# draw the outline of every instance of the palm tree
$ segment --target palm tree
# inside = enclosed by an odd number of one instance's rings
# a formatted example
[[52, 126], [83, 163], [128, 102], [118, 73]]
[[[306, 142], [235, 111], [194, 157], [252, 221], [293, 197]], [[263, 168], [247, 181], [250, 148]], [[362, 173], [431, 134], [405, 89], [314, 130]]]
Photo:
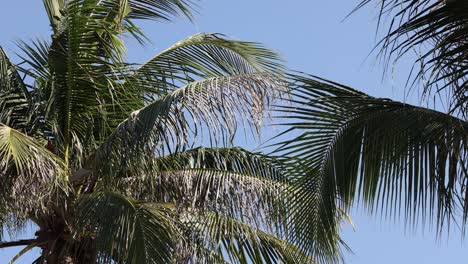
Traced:
[[[288, 263], [333, 262], [338, 260], [340, 243], [337, 228], [324, 229], [322, 223], [311, 218], [307, 220], [308, 232], [303, 232], [300, 203], [286, 194], [292, 183], [287, 176], [288, 168], [275, 158], [233, 147], [233, 140], [244, 123], [245, 130], [258, 135], [265, 110], [286, 92], [282, 62], [275, 53], [255, 43], [230, 40], [219, 34], [198, 34], [181, 41], [139, 65], [125, 62], [125, 48], [121, 36], [133, 37], [142, 42], [146, 39], [135, 23], [136, 19], [169, 20], [180, 14], [190, 18], [193, 2], [182, 0], [43, 0], [52, 30], [52, 39], [18, 43], [23, 63], [14, 64], [0, 48], [0, 221], [3, 230], [16, 231], [32, 220], [38, 228], [34, 238], [0, 243], [0, 248], [22, 245], [26, 246], [14, 259], [35, 247], [42, 248], [42, 253], [35, 263], [249, 263]], [[333, 222], [344, 214], [340, 210], [334, 213]]]

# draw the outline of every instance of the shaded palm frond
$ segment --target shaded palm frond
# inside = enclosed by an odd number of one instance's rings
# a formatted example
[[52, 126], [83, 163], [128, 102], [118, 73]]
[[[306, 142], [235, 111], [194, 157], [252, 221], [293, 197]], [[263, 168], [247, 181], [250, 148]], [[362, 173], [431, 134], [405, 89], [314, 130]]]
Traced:
[[203, 79], [221, 76], [257, 73], [266, 73], [281, 76], [284, 70], [279, 57], [276, 53], [263, 47], [263, 46], [257, 43], [239, 41], [226, 39], [220, 34], [214, 34], [202, 33], [190, 37], [175, 44], [169, 48], [163, 51], [139, 67], [134, 74], [134, 78], [149, 88], [163, 93], [174, 90], [181, 83], [191, 82], [199, 78]]
[[18, 56], [23, 60], [18, 66], [19, 72], [23, 73], [25, 77], [24, 80], [33, 80], [33, 83], [26, 85], [31, 98], [31, 103], [27, 133], [37, 138], [51, 139], [51, 130], [48, 118], [48, 113], [50, 105], [50, 101], [51, 89], [48, 88], [52, 86], [53, 80], [49, 66], [49, 59], [50, 43], [38, 39], [29, 43], [21, 41], [17, 43], [18, 48], [22, 51]]
[[16, 46], [23, 52], [17, 55], [24, 61], [18, 66], [18, 70], [28, 76], [34, 79], [34, 82], [43, 82], [51, 79], [51, 75], [49, 67], [49, 59], [50, 43], [44, 40], [37, 39], [29, 42], [19, 41]]
[[91, 238], [89, 246], [94, 247], [97, 252], [97, 259], [99, 263], [169, 263], [172, 257], [173, 251], [173, 246], [178, 237], [170, 212], [163, 207], [143, 204], [117, 193], [105, 191], [83, 196], [78, 202], [76, 216], [76, 239], [82, 239], [86, 237]]
[[322, 180], [319, 173], [315, 169], [303, 164], [309, 160], [303, 160], [292, 155], [292, 158], [285, 157], [285, 163], [289, 163], [289, 170], [288, 174], [292, 181], [291, 186], [287, 192], [288, 206], [290, 209], [287, 223], [289, 227], [288, 240], [295, 244], [298, 248], [312, 256], [317, 263], [339, 263], [343, 262], [343, 250], [350, 251], [350, 249], [341, 237], [341, 225], [343, 221], [348, 220], [342, 210], [340, 210], [339, 203], [333, 193], [336, 189], [328, 182]]
[[0, 46], [0, 123], [19, 129], [26, 129], [29, 122], [31, 103], [30, 95], [15, 65], [11, 62], [2, 48]]
[[[332, 221], [336, 210], [335, 204], [337, 200], [342, 207], [348, 208], [355, 199], [361, 197], [372, 210], [382, 209], [382, 213], [402, 217], [414, 223], [419, 220], [432, 222], [435, 218], [438, 228], [442, 226], [461, 210], [466, 221], [468, 209], [468, 202], [466, 188], [468, 177], [467, 165], [468, 159], [468, 123], [447, 114], [386, 99], [375, 98], [341, 85], [310, 76], [293, 76], [294, 86], [292, 96], [292, 106], [281, 106], [279, 110], [287, 115], [283, 120], [285, 125], [292, 126], [287, 133], [299, 133], [293, 139], [285, 141], [280, 148], [282, 152], [302, 160], [309, 173], [297, 176], [298, 186], [306, 191], [310, 189], [317, 189], [328, 211], [328, 221]], [[313, 196], [304, 195], [302, 199], [313, 200]]]
[[[380, 0], [380, 17], [387, 15], [393, 16], [388, 33], [381, 42], [382, 55], [394, 55], [397, 59], [409, 51], [416, 51], [418, 57], [416, 63], [420, 64], [420, 69], [416, 76], [424, 81], [424, 93], [438, 92], [444, 89], [450, 89], [451, 98], [449, 107], [452, 112], [462, 114], [467, 118], [468, 101], [467, 90], [468, 56], [468, 32], [467, 28], [468, 16], [468, 2], [461, 0], [425, 0], [421, 1], [403, 0]], [[375, 1], [370, 0], [364, 0], [358, 8]]]

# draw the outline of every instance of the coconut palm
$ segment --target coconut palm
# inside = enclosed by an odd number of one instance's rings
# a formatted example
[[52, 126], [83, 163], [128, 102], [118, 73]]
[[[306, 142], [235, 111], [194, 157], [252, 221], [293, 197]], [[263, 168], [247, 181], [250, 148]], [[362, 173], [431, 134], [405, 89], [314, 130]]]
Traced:
[[[308, 219], [307, 226], [313, 228], [304, 234], [299, 210], [300, 200], [293, 203], [286, 190], [290, 188], [289, 171], [279, 160], [232, 146], [236, 135], [242, 126], [246, 132], [259, 135], [261, 122], [269, 105], [285, 92], [282, 62], [275, 53], [256, 43], [231, 40], [219, 34], [198, 34], [181, 41], [151, 58], [141, 65], [125, 62], [125, 48], [121, 37], [132, 37], [144, 43], [145, 37], [134, 21], [138, 19], [169, 20], [179, 15], [191, 18], [192, 2], [183, 0], [44, 0], [52, 31], [51, 39], [19, 43], [21, 63], [16, 65], [0, 49], [0, 221], [3, 230], [18, 231], [31, 220], [38, 228], [34, 238], [0, 243], [0, 248], [22, 245], [26, 246], [14, 259], [35, 247], [42, 248], [42, 253], [35, 263], [262, 263], [288, 263], [333, 262], [339, 259], [339, 240], [337, 228], [322, 230], [322, 223], [311, 224], [314, 218]], [[336, 212], [337, 219], [344, 214], [340, 211]]]

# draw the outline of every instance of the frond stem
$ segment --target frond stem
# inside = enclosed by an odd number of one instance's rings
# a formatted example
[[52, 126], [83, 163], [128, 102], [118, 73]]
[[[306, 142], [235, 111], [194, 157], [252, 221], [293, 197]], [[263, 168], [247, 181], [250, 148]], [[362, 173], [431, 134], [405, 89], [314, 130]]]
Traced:
[[29, 245], [33, 243], [37, 243], [41, 242], [37, 239], [25, 239], [23, 240], [12, 241], [6, 242], [0, 242], [0, 248], [14, 247], [19, 246], [25, 246]]

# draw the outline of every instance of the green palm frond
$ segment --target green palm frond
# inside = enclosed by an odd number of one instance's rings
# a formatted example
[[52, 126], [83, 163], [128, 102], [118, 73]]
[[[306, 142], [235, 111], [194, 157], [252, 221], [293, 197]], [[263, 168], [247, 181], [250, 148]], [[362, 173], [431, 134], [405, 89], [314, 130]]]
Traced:
[[[169, 15], [180, 13], [188, 15], [190, 2], [170, 0], [165, 1], [93, 1], [71, 0], [65, 2], [62, 16], [49, 48], [45, 45], [23, 46], [29, 66], [36, 70], [46, 61], [37, 59], [45, 52], [47, 60], [41, 76], [50, 73], [36, 88], [50, 101], [43, 105], [45, 120], [41, 121], [48, 124], [49, 133], [55, 135], [54, 140], [60, 148], [58, 150], [67, 162], [71, 156], [78, 157], [91, 154], [94, 149], [88, 146], [100, 144], [120, 122], [134, 110], [144, 106], [145, 96], [141, 87], [129, 84], [128, 79], [130, 67], [122, 61], [126, 51], [121, 39], [126, 32], [138, 38], [144, 35], [132, 22], [132, 18], [160, 18], [169, 19]], [[84, 160], [79, 159], [71, 166], [79, 167]]]
[[[45, 115], [49, 120], [51, 131], [55, 136], [54, 140], [63, 148], [57, 150], [68, 160], [70, 156], [78, 157], [82, 155], [82, 150], [86, 153], [89, 149], [83, 149], [83, 145], [91, 146], [109, 135], [110, 128], [116, 125], [115, 119], [120, 122], [130, 111], [129, 109], [142, 107], [142, 94], [133, 89], [123, 88], [122, 83], [125, 79], [127, 65], [120, 60], [125, 49], [119, 39], [121, 32], [120, 25], [113, 20], [108, 20], [109, 16], [113, 11], [113, 7], [88, 1], [75, 0], [67, 2], [66, 14], [62, 27], [54, 36], [48, 52], [48, 66], [51, 76], [39, 89], [49, 98]], [[74, 165], [79, 166], [80, 160]]]
[[127, 263], [131, 264], [148, 263], [170, 263], [173, 252], [173, 246], [178, 236], [171, 219], [170, 212], [164, 208], [152, 205], [141, 204], [134, 200], [117, 193], [107, 191], [84, 196], [78, 201], [76, 217], [76, 237], [84, 236], [92, 239], [89, 246], [94, 248], [97, 252], [97, 259], [99, 263]]
[[45, 206], [50, 198], [58, 188], [66, 190], [65, 183], [68, 175], [66, 167], [62, 160], [56, 156], [35, 140], [8, 126], [4, 125], [0, 125], [0, 168], [2, 172], [0, 176], [1, 196], [0, 200], [3, 208], [9, 213], [19, 217], [38, 210]]
[[193, 18], [192, 13], [195, 6], [196, 0], [120, 0], [120, 2], [127, 2], [130, 9], [129, 18], [141, 19], [162, 20], [171, 21], [173, 16], [174, 17], [182, 15], [192, 20]]
[[31, 106], [31, 99], [28, 91], [15, 65], [11, 62], [2, 48], [0, 46], [0, 123], [1, 123], [20, 129], [26, 129], [29, 122], [29, 118]]
[[[35, 82], [42, 82], [51, 79], [49, 67], [49, 59], [50, 43], [44, 40], [38, 39], [29, 43], [20, 40], [17, 44], [18, 48], [22, 51], [22, 54], [18, 54], [23, 61], [21, 66], [18, 66], [20, 72], [25, 74], [34, 79]], [[28, 65], [26, 67], [22, 65]]]
[[153, 20], [172, 21], [174, 17], [183, 16], [192, 20], [193, 18], [192, 13], [194, 9], [196, 0], [124, 0], [105, 0], [97, 2], [97, 4], [102, 6], [111, 7], [116, 11], [117, 17], [115, 17], [118, 21], [122, 21], [123, 18], [128, 18], [129, 20], [136, 19], [146, 19]]
[[234, 75], [256, 73], [267, 73], [278, 76], [282, 75], [284, 69], [281, 63], [279, 56], [274, 52], [265, 48], [261, 44], [227, 39], [220, 34], [214, 34], [202, 33], [190, 37], [175, 44], [169, 48], [163, 51], [139, 67], [134, 74], [137, 81], [142, 81], [144, 85], [162, 92], [174, 90], [180, 82], [184, 83], [191, 82], [200, 78], [204, 79], [213, 77]]
[[[460, 112], [466, 115], [468, 107], [467, 84], [468, 62], [467, 64], [468, 48], [467, 44], [468, 36], [467, 30], [468, 12], [468, 2], [461, 0], [449, 0], [445, 1], [433, 0], [414, 1], [410, 0], [380, 0], [379, 4], [380, 8], [380, 17], [389, 15], [393, 16], [387, 34], [381, 42], [382, 52], [384, 56], [394, 55], [397, 59], [407, 52], [416, 50], [417, 62], [420, 66], [420, 70], [415, 74], [424, 81], [424, 91], [429, 94], [434, 90], [438, 92], [444, 89], [450, 89], [451, 101], [449, 107], [454, 112]], [[376, 1], [364, 0], [357, 8]]]
[[132, 113], [130, 117], [118, 126], [115, 133], [102, 145], [96, 157], [101, 161], [115, 159], [107, 164], [107, 169], [106, 175], [112, 175], [123, 170], [127, 170], [130, 163], [145, 156], [152, 160], [155, 152], [161, 156], [168, 152], [170, 153], [179, 151], [191, 146], [197, 139], [208, 138], [213, 146], [219, 143], [230, 144], [237, 132], [240, 123], [246, 123], [246, 127], [250, 127], [252, 132], [258, 134], [260, 125], [266, 110], [274, 98], [281, 95], [285, 90], [284, 82], [276, 77], [268, 74], [260, 73], [244, 74], [225, 77], [217, 77], [191, 83], [184, 87], [172, 92], [143, 108]]
[[[315, 169], [305, 165], [303, 159], [292, 156], [288, 163], [289, 170], [288, 174], [292, 181], [289, 189], [287, 193], [288, 205], [289, 209], [287, 223], [289, 227], [288, 240], [295, 244], [298, 248], [312, 256], [317, 263], [339, 263], [343, 261], [342, 250], [351, 250], [341, 238], [340, 229], [342, 222], [348, 220], [339, 205], [339, 201], [336, 200], [334, 195], [335, 189], [330, 183], [322, 179], [321, 175]], [[306, 163], [308, 158], [304, 158]], [[288, 156], [284, 159], [288, 160]]]
[[[162, 1], [148, 0], [119, 0], [115, 1], [105, 0], [103, 1], [88, 1], [89, 4], [111, 7], [119, 14], [120, 18], [127, 17], [130, 19], [146, 19], [171, 21], [173, 16], [174, 17], [182, 15], [192, 19], [192, 13], [194, 2], [185, 0], [166, 0]], [[55, 33], [58, 31], [63, 17], [66, 16], [68, 5], [74, 1], [72, 0], [43, 0], [44, 6], [49, 18], [51, 26]], [[81, 0], [79, 1], [83, 2], [85, 1]]]
[[[409, 222], [437, 220], [437, 226], [441, 227], [461, 209], [466, 220], [468, 209], [468, 200], [466, 196], [468, 141], [468, 123], [447, 114], [386, 99], [375, 98], [341, 85], [310, 76], [291, 76], [294, 82], [292, 106], [282, 106], [279, 110], [287, 115], [283, 120], [285, 125], [292, 126], [286, 133], [300, 133], [293, 138], [283, 143], [280, 148], [282, 152], [303, 160], [303, 167], [307, 168], [308, 174], [297, 173], [297, 180], [301, 189], [319, 191], [319, 195], [329, 209], [328, 221], [333, 221], [336, 201], [344, 208], [349, 208], [353, 200], [361, 197], [371, 209], [376, 210], [380, 208], [382, 213], [405, 217]], [[304, 199], [314, 200], [314, 195], [303, 195]]]

